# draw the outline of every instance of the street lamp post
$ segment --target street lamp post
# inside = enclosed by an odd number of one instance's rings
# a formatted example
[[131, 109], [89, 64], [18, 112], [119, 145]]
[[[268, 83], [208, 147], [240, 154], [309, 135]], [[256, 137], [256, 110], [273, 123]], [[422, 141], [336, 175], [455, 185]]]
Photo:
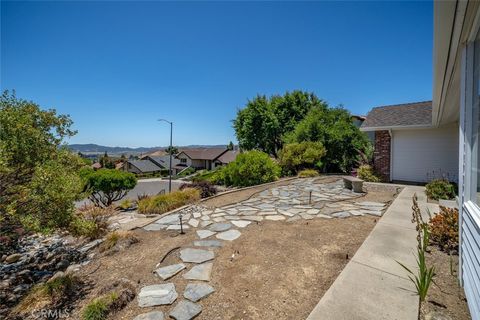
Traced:
[[170, 148], [169, 152], [170, 156], [169, 167], [169, 193], [171, 193], [172, 187], [172, 147], [172, 140], [173, 126], [173, 122], [163, 119], [159, 119], [158, 121], [163, 121], [169, 124], [170, 124]]

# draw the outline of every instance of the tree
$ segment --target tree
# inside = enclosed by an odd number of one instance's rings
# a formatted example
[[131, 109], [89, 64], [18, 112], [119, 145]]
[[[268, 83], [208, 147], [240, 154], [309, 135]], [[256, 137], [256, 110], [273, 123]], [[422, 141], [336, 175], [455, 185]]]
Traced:
[[298, 173], [300, 170], [308, 168], [321, 168], [322, 164], [321, 160], [326, 155], [326, 151], [321, 142], [317, 142], [305, 141], [305, 142], [286, 144], [279, 153], [279, 161], [285, 173], [294, 174]]
[[101, 169], [97, 170], [82, 170], [81, 175], [84, 180], [85, 187], [85, 191], [89, 193], [89, 199], [97, 206], [101, 206], [108, 207], [114, 202], [122, 199], [127, 193], [127, 192], [135, 187], [137, 180], [134, 174], [128, 172], [111, 169]]
[[350, 113], [346, 110], [342, 108], [338, 108], [316, 107], [310, 111], [308, 115], [296, 126], [295, 130], [285, 136], [283, 140], [287, 143], [310, 141], [314, 141], [322, 143], [326, 150], [326, 154], [323, 160], [323, 170], [329, 172], [348, 172], [359, 163], [361, 152], [365, 153], [368, 149], [370, 143], [366, 135], [359, 130], [352, 122]]
[[170, 146], [166, 148], [165, 151], [166, 152], [168, 153], [166, 154], [171, 154], [173, 155], [178, 153], [178, 148], [174, 146], [170, 147]]
[[14, 93], [4, 92], [0, 98], [0, 217], [2, 228], [19, 224], [37, 231], [48, 231], [55, 228], [66, 227], [74, 211], [74, 205], [73, 200], [77, 199], [81, 190], [81, 184], [77, 172], [83, 164], [79, 157], [61, 146], [64, 139], [74, 135], [75, 131], [71, 130], [72, 121], [67, 115], [58, 115], [55, 110], [43, 110], [35, 103], [17, 98]]
[[249, 101], [244, 109], [239, 110], [233, 124], [240, 147], [245, 150], [258, 149], [275, 156], [283, 145], [283, 136], [294, 129], [297, 123], [303, 119], [309, 111], [314, 107], [327, 106], [324, 102], [319, 99], [312, 93], [297, 91], [287, 92], [282, 96], [276, 95], [269, 98], [260, 95]]
[[234, 145], [232, 141], [231, 140], [227, 146], [227, 149], [231, 151], [232, 150], [234, 149]]
[[265, 153], [257, 150], [251, 151], [239, 154], [235, 160], [224, 167], [223, 167], [216, 172], [217, 177], [215, 179], [222, 182], [228, 186], [249, 186], [274, 181], [279, 178], [281, 170], [278, 164]]
[[113, 160], [109, 157], [106, 151], [105, 151], [103, 156], [99, 159], [99, 163], [101, 164], [102, 168], [113, 169], [115, 168], [115, 164]]

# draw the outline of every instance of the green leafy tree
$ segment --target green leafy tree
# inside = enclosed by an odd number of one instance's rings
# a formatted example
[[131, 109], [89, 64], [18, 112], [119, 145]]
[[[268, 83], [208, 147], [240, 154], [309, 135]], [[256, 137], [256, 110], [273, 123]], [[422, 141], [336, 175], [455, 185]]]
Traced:
[[232, 141], [231, 140], [227, 146], [228, 151], [229, 150], [233, 150], [234, 149], [234, 145]]
[[361, 161], [361, 154], [367, 151], [370, 143], [366, 135], [359, 130], [352, 122], [350, 113], [346, 110], [342, 108], [329, 108], [325, 106], [321, 106], [312, 109], [306, 117], [296, 126], [295, 130], [286, 135], [284, 139], [286, 143], [310, 141], [320, 142], [326, 148], [326, 153], [323, 159], [323, 170], [330, 172], [348, 172]]
[[81, 189], [77, 173], [79, 169], [83, 164], [78, 156], [61, 147], [63, 140], [75, 134], [70, 128], [73, 122], [67, 115], [58, 115], [55, 110], [43, 110], [35, 103], [17, 98], [14, 93], [5, 92], [0, 96], [0, 216], [2, 229], [21, 224], [25, 227], [40, 231], [46, 231], [60, 227], [65, 227], [74, 210], [73, 200], [78, 197]]
[[85, 191], [89, 193], [89, 199], [97, 206], [101, 206], [108, 207], [114, 202], [122, 199], [126, 195], [128, 191], [134, 188], [137, 182], [135, 175], [131, 173], [123, 171], [111, 169], [101, 169], [97, 170], [83, 170], [81, 174], [85, 184]]
[[104, 155], [100, 158], [99, 163], [101, 164], [102, 168], [113, 169], [115, 168], [115, 163], [108, 155], [106, 151], [105, 151]]
[[303, 119], [310, 110], [314, 107], [326, 106], [324, 102], [319, 99], [312, 93], [296, 91], [286, 93], [282, 96], [276, 95], [269, 98], [260, 95], [249, 101], [245, 107], [237, 112], [237, 116], [233, 124], [240, 147], [244, 150], [258, 149], [275, 156], [283, 145], [283, 136], [294, 129], [297, 123]]
[[321, 142], [317, 142], [305, 141], [305, 142], [286, 144], [280, 152], [279, 155], [279, 162], [286, 174], [297, 174], [300, 170], [308, 168], [312, 169], [315, 168], [320, 168], [322, 165], [321, 160], [326, 155], [326, 151]]
[[265, 153], [260, 151], [253, 150], [248, 152], [242, 153], [237, 156], [236, 160], [230, 163], [226, 166], [218, 170], [217, 169], [215, 180], [222, 182], [228, 186], [250, 186], [274, 181], [279, 178], [281, 170], [278, 164]]
[[170, 146], [166, 148], [165, 151], [166, 152], [168, 153], [166, 154], [177, 154], [178, 152], [178, 148], [174, 146], [170, 147]]

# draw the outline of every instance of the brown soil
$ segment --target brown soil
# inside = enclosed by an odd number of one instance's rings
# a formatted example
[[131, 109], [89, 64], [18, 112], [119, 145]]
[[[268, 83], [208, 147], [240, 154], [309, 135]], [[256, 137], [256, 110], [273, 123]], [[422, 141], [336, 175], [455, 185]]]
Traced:
[[426, 256], [428, 265], [434, 265], [436, 269], [436, 275], [434, 279], [435, 283], [430, 287], [426, 302], [422, 304], [420, 311], [420, 319], [424, 320], [426, 315], [433, 312], [438, 314], [447, 315], [456, 320], [464, 320], [471, 319], [466, 300], [463, 291], [458, 282], [458, 255], [450, 256], [446, 253], [437, 249], [438, 248], [432, 246], [431, 253]]

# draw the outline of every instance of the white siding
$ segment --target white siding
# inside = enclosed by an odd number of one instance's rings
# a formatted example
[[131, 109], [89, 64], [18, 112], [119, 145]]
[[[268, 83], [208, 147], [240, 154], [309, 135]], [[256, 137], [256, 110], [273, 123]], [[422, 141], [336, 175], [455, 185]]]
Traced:
[[461, 249], [462, 255], [462, 278], [463, 278], [465, 294], [467, 298], [472, 319], [479, 319], [480, 311], [480, 216], [477, 209], [470, 202], [463, 206], [462, 215], [463, 218], [461, 231], [462, 235]]
[[442, 174], [448, 174], [448, 179], [454, 181], [458, 181], [458, 126], [455, 124], [433, 129], [403, 130], [392, 131], [392, 173], [391, 178], [394, 180], [418, 182], [426, 182], [432, 179], [433, 172], [436, 178], [440, 178]]

